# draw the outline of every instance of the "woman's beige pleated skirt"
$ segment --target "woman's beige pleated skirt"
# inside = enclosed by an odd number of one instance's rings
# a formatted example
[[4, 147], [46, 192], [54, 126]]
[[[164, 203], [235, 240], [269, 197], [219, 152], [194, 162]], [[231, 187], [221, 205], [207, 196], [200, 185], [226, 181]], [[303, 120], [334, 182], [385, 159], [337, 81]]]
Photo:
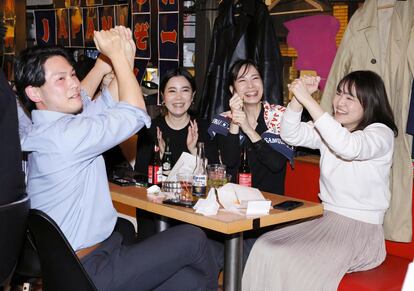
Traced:
[[266, 291], [270, 290], [291, 291], [330, 291], [337, 290], [340, 281], [345, 273], [371, 269], [379, 265], [384, 261], [386, 254], [384, 237], [382, 225], [369, 224], [340, 215], [330, 211], [324, 211], [324, 215], [320, 218], [300, 223], [271, 231], [263, 235], [256, 241], [250, 254], [243, 274], [242, 285], [242, 291]]

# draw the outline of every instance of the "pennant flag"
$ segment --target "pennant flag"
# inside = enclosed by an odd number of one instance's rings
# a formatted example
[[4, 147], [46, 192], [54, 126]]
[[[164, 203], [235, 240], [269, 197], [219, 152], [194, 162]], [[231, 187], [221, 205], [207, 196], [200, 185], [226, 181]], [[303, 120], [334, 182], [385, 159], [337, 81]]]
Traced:
[[[160, 78], [161, 80], [163, 75], [164, 76], [167, 71], [174, 69], [178, 67], [179, 67], [179, 61], [177, 60], [159, 60], [158, 65], [158, 70]], [[163, 100], [162, 99], [162, 94], [159, 93], [158, 96], [158, 104], [161, 104]]]
[[158, 40], [159, 44], [159, 58], [162, 59], [179, 60], [179, 26], [178, 28], [179, 22], [179, 13], [165, 13], [163, 14], [159, 14], [159, 21], [158, 30], [159, 36]]
[[137, 58], [146, 59], [151, 59], [151, 30], [150, 25], [151, 23], [150, 14], [146, 13], [141, 14], [133, 14], [133, 36], [137, 47], [136, 56]]
[[83, 28], [83, 24], [82, 9], [78, 8], [70, 8], [69, 10], [70, 22], [70, 43], [71, 47], [84, 47]]
[[114, 6], [101, 6], [103, 7], [99, 7], [99, 29], [102, 30], [108, 30], [114, 27], [115, 27], [115, 11]]
[[13, 68], [14, 60], [14, 55], [8, 54], [10, 55], [4, 55], [3, 64], [3, 70], [7, 79], [10, 80], [14, 80]]
[[119, 5], [117, 6], [116, 7], [116, 25], [121, 25], [127, 27], [129, 27], [129, 24], [128, 19], [129, 21], [128, 14], [128, 5]]
[[135, 59], [134, 64], [134, 73], [137, 79], [138, 83], [141, 83], [143, 78], [146, 71], [147, 66], [149, 61], [147, 60], [139, 59]]
[[179, 0], [159, 0], [159, 12], [178, 12], [179, 8]]
[[52, 45], [56, 44], [56, 31], [55, 10], [39, 10], [35, 12], [36, 41], [38, 45]]
[[86, 0], [86, 6], [91, 6], [102, 5], [103, 3], [103, 1], [101, 0]]
[[[172, 69], [178, 68], [180, 64], [179, 59], [180, 54], [179, 41], [179, 4], [179, 0], [159, 0], [158, 5], [159, 9], [158, 14], [158, 53], [159, 61], [158, 59], [159, 78], [162, 79], [166, 72]], [[163, 100], [161, 94], [158, 94], [158, 104], [161, 104]]]
[[132, 4], [132, 14], [137, 13], [150, 13], [151, 11], [150, 0], [131, 0]]
[[6, 32], [4, 38], [3, 47], [4, 45], [4, 53], [7, 54], [14, 54], [15, 52], [15, 20], [13, 19], [5, 19], [4, 22], [4, 27], [6, 28]]
[[66, 46], [70, 46], [69, 31], [69, 19], [68, 10], [66, 9], [57, 9], [56, 12], [56, 22], [57, 41], [56, 41], [58, 45]]
[[93, 39], [94, 37], [94, 30], [98, 31], [99, 30], [98, 21], [98, 9], [96, 8], [87, 8], [83, 9], [83, 21], [85, 29], [84, 30], [84, 43], [85, 47], [90, 47], [94, 48], [95, 46]]

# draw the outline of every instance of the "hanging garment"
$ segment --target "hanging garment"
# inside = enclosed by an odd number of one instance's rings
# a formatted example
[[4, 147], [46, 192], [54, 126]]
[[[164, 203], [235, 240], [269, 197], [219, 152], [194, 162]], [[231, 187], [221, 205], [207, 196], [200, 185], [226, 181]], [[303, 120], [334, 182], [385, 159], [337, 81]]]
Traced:
[[[376, 72], [383, 78], [390, 103], [394, 113], [395, 121], [399, 131], [399, 135], [396, 139], [390, 187], [392, 195], [389, 209], [386, 214], [384, 224], [385, 235], [388, 240], [407, 242], [411, 241], [412, 231], [412, 216], [411, 212], [412, 186], [413, 182], [412, 175], [411, 153], [412, 137], [406, 134], [407, 119], [414, 68], [414, 1], [396, 1], [393, 9], [394, 11], [390, 20], [389, 38], [386, 49], [386, 55], [382, 53], [379, 23], [385, 19], [380, 17], [382, 10], [377, 10], [378, 5], [382, 5], [382, 0], [373, 0], [364, 2], [362, 7], [357, 10], [350, 20], [332, 66], [321, 101], [322, 107], [330, 113], [332, 109], [332, 99], [336, 92], [336, 87], [342, 77], [352, 71], [359, 70], [370, 70]], [[387, 25], [380, 25], [380, 27], [387, 27]], [[380, 56], [385, 55], [385, 59]]]
[[[413, 81], [411, 92], [410, 103], [409, 112], [407, 120], [407, 126], [406, 130], [408, 134], [413, 135], [414, 135], [414, 83]], [[413, 151], [414, 153], [414, 148]]]
[[24, 174], [22, 171], [22, 155], [19, 138], [17, 114], [16, 99], [15, 95], [7, 81], [2, 71], [0, 69], [0, 134], [1, 138], [0, 147], [0, 184], [2, 188], [0, 198], [0, 205], [7, 204], [18, 200], [21, 195], [25, 193]]
[[322, 91], [325, 85], [326, 80], [337, 50], [336, 41], [336, 35], [339, 29], [339, 20], [333, 16], [327, 15], [316, 15], [311, 16], [303, 17], [284, 22], [284, 26], [288, 29], [287, 44], [298, 51], [298, 56], [295, 64], [297, 70], [315, 70], [321, 78], [319, 86]]
[[208, 59], [208, 66], [200, 101], [202, 117], [206, 118], [211, 122], [212, 117], [222, 112], [229, 110], [229, 101], [230, 97], [228, 77], [230, 68], [237, 60], [249, 58], [256, 62], [263, 79], [265, 100], [272, 104], [283, 105], [282, 70], [282, 61], [275, 31], [266, 5], [261, 0], [240, 0], [237, 4], [233, 5], [233, 0], [223, 0], [219, 7], [219, 14], [215, 21]]

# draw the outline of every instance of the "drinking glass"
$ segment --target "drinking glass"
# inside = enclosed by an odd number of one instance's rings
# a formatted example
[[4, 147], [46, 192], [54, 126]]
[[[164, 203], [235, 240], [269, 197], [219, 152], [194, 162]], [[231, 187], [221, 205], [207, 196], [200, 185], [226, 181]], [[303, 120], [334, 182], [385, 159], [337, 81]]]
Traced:
[[191, 174], [179, 174], [178, 173], [177, 178], [180, 183], [181, 187], [180, 199], [182, 202], [186, 202], [191, 203], [193, 200], [192, 191], [193, 179], [193, 175]]
[[208, 164], [206, 168], [207, 172], [207, 188], [206, 193], [209, 193], [210, 188], [218, 188], [222, 186], [227, 182], [226, 171], [226, 165], [220, 164], [210, 164], [209, 166]]

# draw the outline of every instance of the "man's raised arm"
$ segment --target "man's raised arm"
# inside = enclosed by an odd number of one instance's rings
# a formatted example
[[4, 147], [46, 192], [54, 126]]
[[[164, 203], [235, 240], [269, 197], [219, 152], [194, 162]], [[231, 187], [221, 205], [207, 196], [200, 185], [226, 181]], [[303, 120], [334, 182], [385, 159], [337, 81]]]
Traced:
[[107, 31], [103, 31], [95, 32], [94, 39], [97, 49], [111, 60], [116, 75], [118, 86], [119, 100], [126, 102], [143, 110], [146, 111], [145, 105], [141, 89], [131, 68], [130, 61], [130, 54], [133, 49], [131, 41], [128, 40], [125, 34], [120, 32], [119, 28], [118, 28]]

